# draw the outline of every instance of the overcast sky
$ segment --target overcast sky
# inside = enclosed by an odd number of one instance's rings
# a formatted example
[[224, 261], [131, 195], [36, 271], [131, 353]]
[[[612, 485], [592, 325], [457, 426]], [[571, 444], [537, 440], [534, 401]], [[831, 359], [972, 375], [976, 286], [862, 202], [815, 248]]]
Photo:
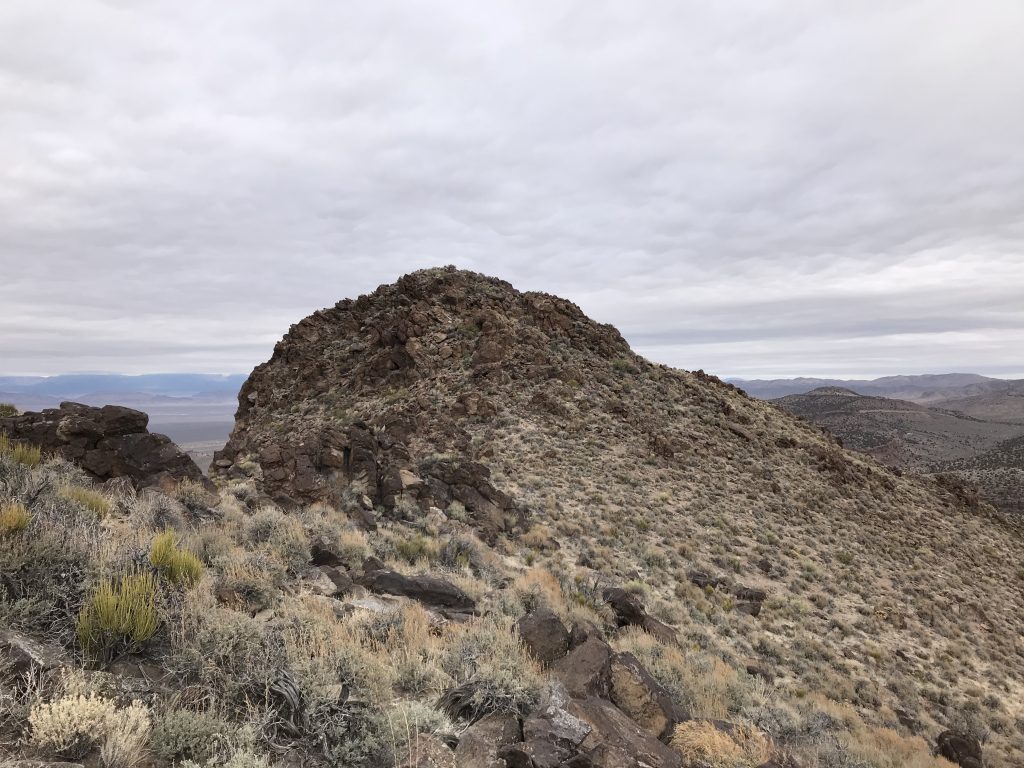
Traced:
[[640, 353], [658, 362], [734, 376], [851, 375], [961, 371], [1024, 377], [1024, 3], [1019, 0], [656, 2], [388, 2], [250, 0], [245, 3], [3, 0], [0, 17], [0, 375], [71, 372], [246, 372], [265, 359], [290, 322], [421, 267], [453, 263], [572, 299], [594, 318], [617, 325]]

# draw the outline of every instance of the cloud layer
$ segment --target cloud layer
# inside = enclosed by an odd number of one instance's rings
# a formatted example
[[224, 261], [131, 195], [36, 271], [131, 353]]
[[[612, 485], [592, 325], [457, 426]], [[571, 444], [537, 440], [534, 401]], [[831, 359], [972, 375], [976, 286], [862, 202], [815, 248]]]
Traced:
[[0, 15], [0, 373], [245, 371], [264, 359], [290, 323], [343, 297], [358, 295], [415, 268], [452, 263], [571, 298], [597, 319], [616, 324], [642, 353], [659, 362], [741, 376], [860, 375], [957, 370], [1024, 376], [1024, 62], [1019, 43], [1024, 5], [1014, 0], [831, 4], [756, 0], [734, 3], [454, 2], [293, 3], [275, 0], [234, 3], [8, 0]]

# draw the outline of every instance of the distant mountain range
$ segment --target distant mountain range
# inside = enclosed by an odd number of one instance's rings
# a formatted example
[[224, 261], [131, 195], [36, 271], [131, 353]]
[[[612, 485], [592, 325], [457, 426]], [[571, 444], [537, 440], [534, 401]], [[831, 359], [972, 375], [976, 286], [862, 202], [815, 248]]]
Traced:
[[147, 413], [150, 417], [149, 426], [151, 430], [168, 435], [205, 470], [214, 450], [223, 446], [231, 429], [239, 390], [246, 377], [242, 374], [221, 375], [175, 373], [135, 375], [100, 374], [72, 374], [47, 377], [0, 377], [0, 403], [13, 403], [20, 411], [36, 411], [56, 407], [63, 401], [73, 401], [95, 406], [110, 404], [124, 405]]
[[863, 395], [874, 395], [918, 402], [939, 402], [953, 399], [982, 396], [998, 392], [1016, 391], [1024, 395], [1024, 380], [1012, 380], [993, 378], [971, 373], [936, 374], [888, 376], [874, 379], [831, 379], [800, 377], [788, 379], [727, 379], [732, 383], [753, 396], [763, 399], [773, 399], [794, 394], [801, 394], [823, 387], [835, 387], [846, 388]]
[[7, 394], [26, 396], [74, 398], [97, 393], [112, 394], [142, 394], [172, 397], [223, 396], [234, 397], [247, 377], [243, 374], [214, 375], [208, 374], [169, 373], [163, 374], [128, 375], [108, 374], [69, 374], [46, 377], [0, 377], [0, 396]]

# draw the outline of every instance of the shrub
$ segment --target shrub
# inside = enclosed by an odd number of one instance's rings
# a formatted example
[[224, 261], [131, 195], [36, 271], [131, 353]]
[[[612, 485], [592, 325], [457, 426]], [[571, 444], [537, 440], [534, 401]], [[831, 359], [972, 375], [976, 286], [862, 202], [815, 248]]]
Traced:
[[210, 712], [185, 709], [172, 709], [162, 714], [156, 722], [151, 739], [151, 748], [156, 756], [168, 761], [191, 760], [199, 762], [211, 761], [218, 756], [221, 747], [236, 729], [228, 722]]
[[17, 416], [19, 413], [18, 409], [11, 403], [0, 403], [0, 418], [7, 418]]
[[670, 743], [683, 757], [687, 763], [705, 765], [711, 768], [754, 768], [767, 762], [771, 756], [770, 745], [763, 735], [749, 726], [734, 726], [731, 732], [720, 730], [710, 721], [691, 720], [676, 726]]
[[111, 513], [112, 505], [110, 500], [102, 494], [93, 490], [77, 486], [68, 486], [61, 490], [60, 495], [64, 498], [77, 504], [95, 514], [98, 519], [102, 519]]
[[29, 716], [32, 743], [36, 746], [49, 750], [62, 757], [76, 759], [83, 757], [99, 742], [115, 712], [115, 706], [111, 700], [93, 695], [79, 696], [61, 698], [51, 703], [40, 703], [33, 707]]
[[104, 768], [134, 768], [142, 763], [151, 728], [151, 722], [148, 710], [138, 702], [133, 702], [130, 706], [118, 711], [108, 724], [108, 729], [101, 747], [100, 755]]
[[115, 585], [114, 580], [103, 581], [93, 592], [79, 614], [76, 631], [79, 642], [88, 654], [104, 655], [118, 649], [136, 651], [155, 634], [158, 626], [155, 579], [151, 573], [124, 574]]
[[42, 454], [41, 449], [37, 446], [11, 441], [9, 437], [5, 434], [0, 434], [0, 456], [7, 457], [16, 462], [31, 467], [37, 466], [40, 462], [42, 458]]
[[203, 570], [202, 564], [197, 556], [190, 551], [178, 549], [173, 531], [166, 531], [154, 538], [150, 550], [149, 559], [152, 565], [172, 584], [176, 586], [191, 586], [201, 577]]
[[12, 536], [23, 532], [29, 525], [31, 521], [31, 515], [25, 507], [21, 504], [16, 502], [11, 503], [0, 506], [0, 537]]
[[284, 517], [278, 523], [271, 534], [268, 541], [269, 546], [289, 571], [295, 573], [306, 567], [309, 563], [311, 558], [309, 539], [301, 523], [296, 519]]
[[396, 552], [403, 559], [412, 564], [420, 560], [425, 560], [432, 563], [438, 559], [440, 552], [439, 542], [420, 534], [406, 539], [399, 540], [396, 544]]
[[50, 703], [36, 703], [29, 716], [32, 743], [65, 758], [76, 759], [86, 756], [97, 744], [101, 747], [100, 758], [105, 768], [132, 768], [142, 761], [150, 731], [149, 711], [138, 701], [122, 709], [117, 709], [113, 700], [91, 694], [67, 696]]

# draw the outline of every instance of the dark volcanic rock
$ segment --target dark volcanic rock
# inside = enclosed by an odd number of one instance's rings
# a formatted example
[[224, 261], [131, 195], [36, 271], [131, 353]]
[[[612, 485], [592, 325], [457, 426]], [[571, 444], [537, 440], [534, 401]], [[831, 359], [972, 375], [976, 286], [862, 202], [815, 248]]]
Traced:
[[241, 389], [234, 429], [225, 448], [216, 454], [213, 471], [223, 477], [251, 477], [267, 495], [284, 503], [332, 499], [349, 481], [360, 480], [372, 504], [408, 515], [412, 509], [445, 508], [457, 501], [486, 541], [522, 526], [527, 512], [491, 481], [485, 451], [476, 452], [464, 424], [491, 421], [510, 406], [508, 392], [559, 391], [553, 380], [580, 377], [565, 365], [565, 350], [582, 350], [608, 370], [613, 362], [636, 357], [616, 329], [591, 321], [571, 302], [542, 293], [520, 293], [504, 281], [450, 267], [412, 273], [367, 295], [316, 312], [291, 327], [267, 362], [257, 367]]
[[937, 754], [958, 765], [962, 768], [983, 768], [982, 753], [982, 747], [977, 738], [971, 735], [947, 730], [938, 735], [936, 745]]
[[551, 676], [564, 684], [570, 695], [574, 697], [607, 696], [609, 689], [610, 664], [612, 653], [610, 646], [603, 640], [595, 636], [591, 636], [566, 656], [553, 664], [551, 668]]
[[209, 484], [196, 464], [166, 436], [147, 431], [148, 417], [145, 413], [121, 406], [109, 405], [99, 408], [65, 401], [60, 407], [0, 419], [0, 433], [7, 433], [12, 439], [38, 445], [46, 452], [56, 453], [79, 465], [95, 479], [102, 481], [122, 477], [127, 478], [138, 488], [187, 479]]
[[457, 611], [468, 612], [475, 609], [475, 601], [458, 587], [440, 578], [429, 575], [406, 576], [397, 572], [385, 570], [376, 570], [365, 573], [358, 583], [374, 592], [405, 596], [431, 606], [447, 608]]
[[570, 634], [558, 616], [548, 608], [541, 607], [523, 617], [517, 624], [518, 631], [524, 643], [537, 660], [545, 664], [550, 663], [564, 656], [569, 651]]

